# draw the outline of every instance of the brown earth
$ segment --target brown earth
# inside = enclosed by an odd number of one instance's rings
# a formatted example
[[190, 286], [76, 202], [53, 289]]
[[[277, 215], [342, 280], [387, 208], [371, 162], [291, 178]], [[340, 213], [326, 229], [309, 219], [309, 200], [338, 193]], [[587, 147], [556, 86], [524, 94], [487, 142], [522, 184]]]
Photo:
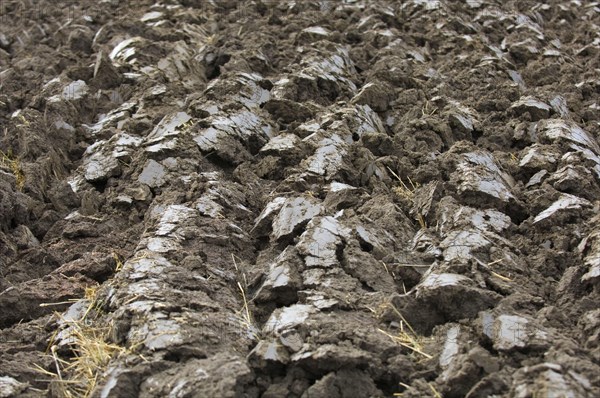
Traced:
[[600, 395], [600, 2], [520, 1], [210, 1], [5, 1], [0, 7], [0, 397], [77, 396], [112, 397], [425, 397], [595, 397]]

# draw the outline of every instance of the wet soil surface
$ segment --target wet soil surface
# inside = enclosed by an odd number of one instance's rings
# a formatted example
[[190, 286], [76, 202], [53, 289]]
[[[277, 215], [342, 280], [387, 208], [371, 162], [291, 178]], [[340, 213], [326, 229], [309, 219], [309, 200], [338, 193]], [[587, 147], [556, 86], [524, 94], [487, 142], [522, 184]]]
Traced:
[[[600, 3], [588, 1], [272, 1], [95, 1], [65, 2], [5, 0], [0, 8], [0, 397], [76, 396], [113, 397], [407, 397], [600, 397]], [[95, 375], [84, 376], [70, 363], [81, 365], [95, 346], [101, 347]]]

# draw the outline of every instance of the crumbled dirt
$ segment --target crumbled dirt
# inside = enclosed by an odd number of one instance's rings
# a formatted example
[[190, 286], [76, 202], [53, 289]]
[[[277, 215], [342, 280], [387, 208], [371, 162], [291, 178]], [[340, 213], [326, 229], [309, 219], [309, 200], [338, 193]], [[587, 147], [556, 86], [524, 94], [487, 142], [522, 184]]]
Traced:
[[[600, 2], [479, 1], [236, 1], [220, 0], [32, 2], [6, 0], [0, 6], [0, 397], [77, 396], [112, 397], [423, 397], [594, 397], [600, 395], [600, 58]], [[81, 364], [92, 340], [100, 340], [107, 356], [92, 365], [97, 377], [83, 377], [69, 363]], [[94, 339], [81, 339], [80, 330], [91, 331]]]

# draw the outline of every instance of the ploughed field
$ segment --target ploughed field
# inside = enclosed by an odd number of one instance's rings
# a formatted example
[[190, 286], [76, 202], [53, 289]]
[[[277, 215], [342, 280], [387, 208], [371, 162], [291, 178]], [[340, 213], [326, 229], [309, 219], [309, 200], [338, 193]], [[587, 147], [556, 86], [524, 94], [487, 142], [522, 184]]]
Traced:
[[60, 1], [4, 0], [0, 10], [0, 397], [522, 397], [598, 397], [600, 388], [600, 3], [591, 1], [308, 1], [274, 0]]

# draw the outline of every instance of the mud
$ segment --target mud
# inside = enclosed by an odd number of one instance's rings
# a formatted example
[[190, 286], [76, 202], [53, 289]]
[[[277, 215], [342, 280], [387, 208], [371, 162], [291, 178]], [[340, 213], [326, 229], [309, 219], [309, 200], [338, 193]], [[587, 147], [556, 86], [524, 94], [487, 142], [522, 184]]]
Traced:
[[[375, 397], [399, 394], [404, 397], [594, 397], [600, 395], [600, 142], [600, 4], [594, 2], [282, 1], [148, 1], [58, 2], [4, 1], [0, 8], [0, 397], [66, 396], [65, 390], [77, 387], [76, 396], [111, 397]], [[96, 383], [66, 365], [81, 359], [82, 346], [96, 340], [107, 355], [99, 364]], [[92, 340], [82, 340], [80, 330], [92, 331]]]

